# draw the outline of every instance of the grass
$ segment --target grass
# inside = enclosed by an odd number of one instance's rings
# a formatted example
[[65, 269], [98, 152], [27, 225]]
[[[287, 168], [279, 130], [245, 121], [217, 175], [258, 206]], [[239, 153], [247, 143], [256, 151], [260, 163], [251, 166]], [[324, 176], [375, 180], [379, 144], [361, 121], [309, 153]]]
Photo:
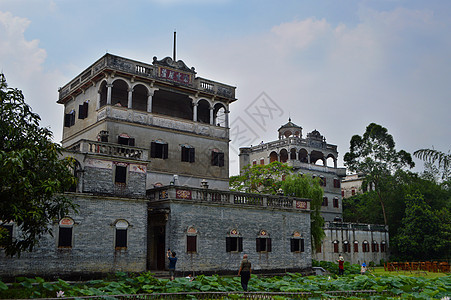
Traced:
[[392, 275], [392, 276], [401, 275], [416, 277], [422, 277], [430, 279], [446, 276], [448, 275], [445, 273], [421, 271], [416, 270], [414, 271], [406, 271], [402, 270], [396, 271], [386, 271], [385, 272], [384, 267], [375, 267], [374, 270], [372, 268], [371, 271], [366, 273], [370, 274], [372, 273], [377, 276]]

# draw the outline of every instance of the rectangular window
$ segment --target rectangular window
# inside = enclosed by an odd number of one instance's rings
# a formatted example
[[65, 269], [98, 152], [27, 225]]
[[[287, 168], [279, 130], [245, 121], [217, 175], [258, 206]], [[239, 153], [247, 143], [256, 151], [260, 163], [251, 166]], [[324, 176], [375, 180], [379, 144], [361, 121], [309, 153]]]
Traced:
[[118, 144], [131, 146], [135, 146], [135, 140], [134, 138], [118, 136]]
[[352, 189], [352, 195], [353, 197], [356, 193], [356, 190], [354, 189]]
[[12, 243], [13, 229], [13, 225], [0, 225], [0, 229], [2, 230], [2, 236], [3, 236], [0, 240], [0, 248], [3, 247], [4, 247]]
[[322, 253], [322, 248], [320, 244], [317, 248], [316, 246], [316, 253]]
[[116, 228], [116, 234], [115, 247], [116, 249], [121, 248], [126, 248], [127, 246], [127, 229], [120, 229]]
[[320, 184], [325, 187], [326, 186], [326, 182], [327, 182], [325, 177], [320, 177]]
[[323, 197], [323, 199], [322, 206], [326, 206], [327, 208], [328, 204], [328, 197]]
[[64, 122], [64, 126], [66, 127], [70, 127], [74, 125], [75, 123], [75, 111], [71, 111], [70, 113], [66, 114], [65, 115]]
[[58, 242], [58, 247], [64, 248], [68, 248], [72, 247], [72, 238], [73, 228], [71, 227], [59, 227]]
[[224, 154], [225, 153], [221, 152], [212, 151], [211, 163], [213, 166], [217, 166], [222, 167], [224, 166]]
[[195, 148], [182, 146], [181, 149], [181, 161], [184, 162], [188, 162], [192, 163], [195, 162]]
[[242, 252], [243, 250], [243, 246], [242, 237], [226, 237], [226, 252]]
[[78, 119], [83, 119], [88, 117], [88, 103], [87, 101], [83, 103], [84, 104], [79, 105], [79, 110]]
[[291, 241], [291, 252], [304, 252], [304, 239], [296, 239], [292, 238]]
[[338, 179], [334, 179], [334, 188], [340, 188], [340, 180]]
[[264, 159], [261, 159], [260, 161], [260, 165], [264, 165], [265, 164]]
[[127, 168], [126, 166], [122, 166], [116, 165], [115, 179], [115, 183], [125, 184], [126, 182], [127, 172]]
[[197, 236], [187, 236], [186, 243], [187, 241], [187, 246], [186, 248], [188, 253], [193, 253], [197, 252]]
[[270, 252], [272, 251], [271, 242], [271, 238], [257, 238], [256, 241], [256, 251], [259, 252]]
[[338, 198], [335, 197], [333, 200], [333, 206], [334, 208], [338, 208], [339, 206], [339, 202]]
[[252, 165], [257, 165], [257, 161], [254, 160], [252, 163]]
[[167, 159], [168, 157], [168, 145], [167, 143], [157, 142], [151, 142], [151, 157], [154, 158], [158, 158]]

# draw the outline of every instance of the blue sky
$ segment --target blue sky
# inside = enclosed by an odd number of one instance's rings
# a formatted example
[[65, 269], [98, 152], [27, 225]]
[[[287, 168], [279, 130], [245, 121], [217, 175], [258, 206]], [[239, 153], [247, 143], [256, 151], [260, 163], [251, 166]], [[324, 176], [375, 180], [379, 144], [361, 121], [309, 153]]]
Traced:
[[[192, 1], [170, 0], [138, 1], [0, 0], [0, 69], [6, 74], [9, 85], [23, 90], [28, 102], [42, 118], [42, 126], [50, 126], [57, 142], [61, 139], [62, 123], [62, 107], [56, 103], [58, 87], [63, 86], [106, 52], [149, 63], [154, 55], [160, 58], [172, 55], [173, 30], [177, 30], [177, 58], [196, 68], [197, 75], [236, 86], [238, 101], [231, 105], [231, 175], [238, 172], [238, 147], [277, 139], [277, 129], [291, 117], [293, 122], [303, 127], [303, 136], [315, 129], [319, 130], [329, 143], [337, 144], [340, 155], [339, 166], [353, 134], [362, 134], [369, 123], [374, 122], [386, 127], [394, 137], [398, 148], [412, 153], [416, 149], [433, 147], [446, 153], [450, 149], [451, 73], [451, 1], [380, 0], [376, 1], [262, 1], [202, 0]], [[423, 164], [417, 160], [418, 171]]]

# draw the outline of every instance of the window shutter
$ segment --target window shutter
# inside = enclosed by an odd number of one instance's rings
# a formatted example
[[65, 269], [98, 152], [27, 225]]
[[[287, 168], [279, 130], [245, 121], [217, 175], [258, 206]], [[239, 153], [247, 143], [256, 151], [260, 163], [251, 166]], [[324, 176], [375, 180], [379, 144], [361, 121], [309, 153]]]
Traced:
[[217, 153], [213, 151], [210, 153], [212, 154], [211, 157], [211, 165], [218, 165], [216, 164], [217, 158]]
[[231, 239], [230, 237], [226, 237], [226, 252], [231, 252]]
[[291, 245], [290, 249], [291, 247], [291, 252], [295, 252], [296, 250], [296, 241], [298, 240], [292, 239], [290, 241], [290, 247]]
[[131, 146], [135, 146], [135, 138], [129, 138], [128, 145]]
[[224, 153], [218, 153], [219, 158], [218, 156], [219, 163], [218, 161], [218, 163], [219, 167], [223, 167], [224, 165]]
[[185, 147], [181, 147], [181, 161], [183, 162], [187, 161], [186, 154], [186, 149]]
[[151, 157], [154, 158], [156, 157], [156, 144], [155, 142], [151, 142]]
[[116, 240], [115, 247], [127, 247], [127, 230], [125, 229], [116, 229]]
[[65, 114], [64, 121], [64, 126], [66, 127], [70, 127], [71, 125], [71, 115], [69, 114]]
[[75, 123], [75, 112], [73, 111], [70, 115], [70, 121], [71, 119], [70, 123], [70, 126], [73, 126]]
[[60, 227], [59, 229], [58, 246], [61, 247], [71, 247], [72, 245], [72, 227]]
[[267, 238], [266, 241], [267, 239], [267, 252], [271, 252], [272, 251], [271, 242], [271, 238]]
[[327, 181], [325, 177], [322, 178], [323, 186], [326, 187], [327, 183]]
[[238, 250], [239, 252], [243, 252], [243, 239], [242, 237], [238, 237]]
[[261, 245], [260, 247], [261, 240], [262, 239], [258, 238], [256, 240], [256, 252], [260, 252], [261, 250]]
[[189, 162], [195, 162], [195, 148], [189, 148]]
[[187, 252], [197, 252], [196, 242], [197, 238], [197, 236], [187, 236]]
[[84, 102], [83, 105], [83, 110], [84, 118], [87, 118], [88, 116], [88, 102]]
[[79, 112], [78, 119], [83, 119], [85, 118], [84, 113], [84, 105], [82, 104], [80, 105], [79, 106]]
[[300, 239], [300, 251], [303, 252], [304, 252], [304, 239]]
[[161, 158], [166, 159], [168, 158], [168, 144], [166, 143], [167, 144], [163, 144], [162, 147], [163, 157]]

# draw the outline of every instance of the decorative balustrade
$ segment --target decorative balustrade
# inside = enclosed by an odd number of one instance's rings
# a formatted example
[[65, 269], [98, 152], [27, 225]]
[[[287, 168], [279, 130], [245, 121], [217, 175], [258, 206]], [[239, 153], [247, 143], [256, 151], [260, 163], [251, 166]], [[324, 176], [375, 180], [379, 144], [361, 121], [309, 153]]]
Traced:
[[370, 231], [388, 231], [387, 227], [385, 225], [375, 224], [361, 224], [357, 223], [337, 222], [326, 222], [325, 224], [325, 228], [336, 229], [349, 229], [353, 230]]
[[289, 209], [307, 211], [310, 209], [310, 200], [306, 199], [273, 195], [258, 194], [234, 192], [230, 191], [222, 191], [198, 188], [175, 186], [166, 186], [147, 190], [147, 195], [151, 202], [155, 201], [178, 200], [183, 200], [197, 202], [206, 202], [220, 204], [225, 204], [237, 206], [248, 206], [268, 208]]
[[103, 155], [140, 160], [148, 160], [148, 151], [145, 149], [123, 145], [93, 141], [85, 140], [81, 140], [68, 149], [71, 151], [83, 153], [89, 153]]
[[[74, 79], [63, 87], [59, 89], [59, 99], [61, 100], [69, 95], [69, 94], [87, 84], [92, 80], [96, 80], [99, 76], [103, 72], [107, 69], [114, 71], [119, 71], [123, 73], [127, 73], [133, 76], [139, 76], [159, 80], [168, 81], [158, 74], [158, 68], [151, 64], [143, 63], [109, 54], [107, 54], [97, 61]], [[192, 82], [185, 84], [191, 87], [193, 86], [200, 91], [232, 99], [235, 99], [235, 88], [231, 86], [198, 77]]]

